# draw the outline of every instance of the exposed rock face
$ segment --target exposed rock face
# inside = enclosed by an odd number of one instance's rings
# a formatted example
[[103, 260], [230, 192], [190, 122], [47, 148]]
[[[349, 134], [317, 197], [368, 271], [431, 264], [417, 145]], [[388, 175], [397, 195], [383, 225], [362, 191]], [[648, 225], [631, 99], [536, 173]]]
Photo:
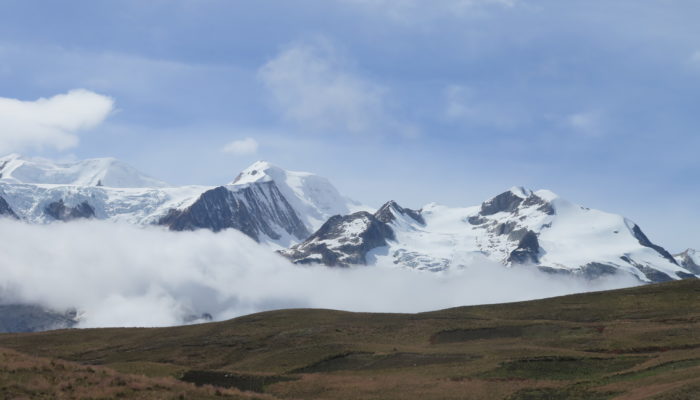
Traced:
[[496, 214], [500, 212], [514, 212], [523, 201], [523, 197], [518, 196], [512, 191], [507, 191], [481, 204], [480, 216], [488, 216]]
[[259, 242], [263, 234], [274, 240], [280, 239], [282, 231], [300, 240], [304, 239], [310, 234], [293, 209], [278, 189], [274, 182], [260, 182], [252, 185], [236, 187], [232, 189], [222, 186], [205, 192], [190, 206], [183, 210], [172, 210], [165, 216], [159, 220], [158, 224], [168, 226], [171, 230], [178, 231], [201, 229], [209, 229], [215, 232], [230, 228], [239, 230]]
[[63, 313], [48, 310], [38, 306], [22, 304], [12, 304], [10, 305], [0, 305], [0, 333], [7, 333], [34, 332], [56, 329], [61, 329], [70, 328], [76, 325], [76, 311], [70, 311]]
[[383, 205], [375, 214], [375, 217], [380, 221], [386, 223], [390, 223], [396, 220], [397, 215], [402, 216], [407, 216], [411, 218], [415, 221], [423, 225], [425, 224], [425, 222], [419, 211], [413, 210], [399, 206], [396, 202], [392, 200]]
[[554, 268], [546, 266], [538, 266], [538, 269], [543, 272], [554, 274], [572, 276], [579, 276], [589, 280], [594, 280], [602, 277], [616, 275], [614, 274], [620, 273], [618, 267], [607, 264], [595, 262], [591, 262], [577, 269]]
[[387, 240], [394, 240], [394, 233], [388, 224], [384, 223], [368, 212], [358, 212], [350, 215], [331, 217], [320, 229], [305, 241], [287, 250], [282, 251], [281, 254], [298, 264], [320, 263], [329, 266], [336, 266], [345, 267], [352, 264], [367, 264], [366, 256], [368, 252], [378, 247], [387, 246]]
[[539, 243], [537, 236], [534, 231], [527, 231], [520, 240], [516, 249], [511, 252], [507, 262], [513, 264], [537, 264], [539, 261], [539, 254], [540, 250]]
[[695, 274], [700, 274], [700, 265], [695, 260], [699, 258], [696, 251], [692, 249], [687, 249], [687, 250], [679, 254], [675, 257], [679, 265], [685, 268], [691, 272]]
[[533, 193], [530, 192], [527, 198], [523, 200], [522, 205], [524, 207], [531, 207], [536, 206], [538, 211], [550, 216], [556, 214], [555, 210], [551, 203]]
[[584, 277], [590, 280], [593, 280], [601, 277], [615, 275], [619, 270], [615, 267], [607, 264], [593, 262], [581, 267], [580, 272]]
[[500, 194], [482, 204], [477, 214], [469, 216], [466, 220], [481, 239], [477, 240], [481, 251], [506, 264], [535, 264], [539, 263], [540, 248], [538, 238], [539, 233], [544, 229], [548, 228], [552, 218], [556, 213], [554, 206], [548, 201], [531, 191], [521, 188], [513, 188], [508, 191]]
[[307, 172], [287, 171], [265, 162], [256, 162], [241, 173], [235, 182], [216, 188], [208, 186], [188, 186], [174, 187], [149, 178], [130, 167], [113, 159], [96, 159], [66, 164], [25, 158], [15, 154], [0, 158], [0, 195], [5, 201], [0, 200], [0, 215], [20, 216], [24, 222], [43, 224], [59, 220], [66, 221], [79, 218], [92, 218], [130, 223], [142, 226], [161, 223], [174, 230], [209, 229], [217, 231], [229, 228], [239, 229], [260, 242], [279, 247], [286, 247], [304, 240], [332, 216], [337, 214], [344, 215], [368, 208], [340, 194], [327, 179]]
[[[391, 241], [395, 240], [395, 234], [391, 224], [399, 223], [399, 220], [407, 218], [409, 222], [421, 224], [425, 222], [419, 211], [412, 210], [399, 206], [395, 201], [391, 201], [382, 206], [374, 215], [367, 212], [359, 212], [345, 216], [335, 216], [330, 218], [321, 228], [305, 241], [280, 253], [294, 262], [300, 264], [320, 263], [329, 266], [347, 266], [353, 264], [367, 264], [367, 254], [374, 249], [385, 246]], [[396, 256], [412, 258], [413, 254], [400, 254]]]
[[67, 221], [78, 219], [89, 219], [95, 217], [95, 209], [86, 201], [82, 202], [73, 207], [67, 207], [62, 199], [58, 201], [48, 204], [44, 209], [45, 214], [56, 220]]
[[633, 266], [641, 272], [652, 282], [658, 282], [656, 283], [666, 282], [674, 280], [672, 277], [647, 265], [639, 263], [625, 255], [619, 258], [629, 264]]
[[632, 231], [635, 237], [639, 242], [642, 246], [652, 248], [665, 258], [670, 262], [674, 264], [679, 265], [675, 259], [666, 249], [651, 242], [638, 225], [634, 225], [632, 228]]
[[4, 198], [0, 197], [0, 216], [9, 217], [16, 219], [20, 219], [19, 218]]
[[[492, 259], [497, 259], [506, 264], [535, 264], [542, 271], [554, 273], [575, 275], [590, 279], [594, 279], [621, 271], [633, 274], [641, 280], [655, 282], [663, 282], [680, 277], [687, 277], [689, 273], [682, 271], [671, 272], [680, 264], [664, 248], [651, 242], [638, 226], [625, 218], [602, 213], [559, 200], [553, 193], [545, 191], [535, 193], [521, 188], [514, 188], [483, 203], [478, 212], [467, 217], [465, 221], [473, 227], [478, 248]], [[618, 255], [601, 253], [602, 257], [581, 257], [578, 265], [564, 265], [546, 251], [548, 245], [561, 246], [561, 240], [568, 240], [571, 251], [585, 256], [589, 233], [580, 234], [581, 242], [565, 239], [551, 232], [553, 224], [558, 224], [559, 231], [570, 237], [577, 236], [577, 231], [593, 232], [600, 237], [607, 237], [614, 242], [618, 235], [631, 235], [645, 250], [630, 248], [630, 252], [622, 252]], [[658, 271], [658, 265], [664, 265], [664, 271]], [[593, 246], [592, 251], [600, 251], [600, 247]], [[575, 215], [579, 218], [574, 223], [571, 217]], [[582, 215], [590, 215], [590, 220]], [[564, 226], [561, 219], [566, 221]]]
[[482, 204], [478, 216], [471, 217], [470, 223], [477, 225], [487, 221], [484, 217], [491, 216], [500, 213], [517, 213], [520, 209], [527, 208], [533, 208], [547, 215], [555, 215], [555, 211], [553, 207], [549, 202], [530, 191], [520, 188], [514, 188], [506, 192], [500, 194]]
[[6, 160], [4, 161], [0, 161], [0, 178], [1, 180], [5, 172], [3, 172], [6, 166], [8, 165], [9, 161], [10, 160]]
[[[618, 273], [622, 268], [630, 273], [635, 270], [639, 279], [654, 282], [663, 282], [689, 276], [684, 272], [672, 276], [656, 269], [646, 259], [625, 253], [609, 260], [592, 260], [576, 265], [549, 264], [543, 261], [548, 253], [542, 246], [540, 235], [547, 233], [558, 218], [557, 210], [550, 199], [556, 198], [550, 193], [544, 192], [539, 195], [523, 189], [515, 188], [483, 203], [475, 214], [467, 215], [463, 220], [469, 228], [480, 253], [507, 265], [531, 264], [546, 272], [578, 276], [592, 280]], [[452, 259], [434, 256], [414, 246], [422, 240], [437, 240], [444, 243], [440, 236], [431, 236], [430, 229], [422, 212], [403, 208], [391, 200], [383, 206], [373, 215], [365, 212], [333, 217], [317, 232], [304, 242], [280, 253], [298, 264], [319, 263], [331, 266], [343, 266], [368, 263], [367, 256], [371, 250], [388, 245], [388, 254], [393, 260], [394, 264], [413, 269], [433, 271], [440, 271], [459, 265]], [[642, 246], [653, 250], [666, 260], [670, 257], [667, 251], [651, 242], [637, 226], [620, 217], [605, 221], [619, 221]], [[588, 213], [590, 210], [568, 204], [563, 204], [567, 213]], [[413, 248], [405, 248], [400, 241], [407, 234], [413, 238]], [[431, 207], [428, 215], [435, 215]]]

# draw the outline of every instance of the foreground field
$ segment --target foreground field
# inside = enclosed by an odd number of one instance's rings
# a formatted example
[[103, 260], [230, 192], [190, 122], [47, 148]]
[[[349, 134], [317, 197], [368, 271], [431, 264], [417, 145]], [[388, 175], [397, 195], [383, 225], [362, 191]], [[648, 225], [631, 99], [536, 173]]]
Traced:
[[[0, 334], [0, 387], [5, 398], [110, 398], [120, 396], [124, 398], [240, 398], [244, 394], [261, 398], [336, 399], [700, 399], [700, 280], [690, 280], [623, 290], [577, 295], [522, 303], [458, 308], [422, 314], [368, 314], [321, 310], [292, 310], [261, 313], [224, 322], [172, 328], [67, 330], [32, 334]], [[86, 389], [92, 384], [112, 390], [106, 394]], [[65, 390], [60, 382], [70, 382], [71, 390]], [[11, 367], [10, 358], [20, 366]]]

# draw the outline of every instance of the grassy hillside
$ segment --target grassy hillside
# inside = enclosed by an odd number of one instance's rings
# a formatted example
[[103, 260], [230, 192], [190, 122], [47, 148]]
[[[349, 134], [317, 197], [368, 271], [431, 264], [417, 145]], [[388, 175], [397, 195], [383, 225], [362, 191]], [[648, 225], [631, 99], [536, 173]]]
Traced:
[[[158, 380], [160, 386], [192, 391], [183, 398], [199, 398], [216, 392], [210, 387], [197, 394], [193, 386], [177, 386], [177, 380], [240, 389], [274, 398], [321, 399], [631, 399], [700, 399], [700, 280], [690, 280], [615, 291], [577, 295], [522, 303], [458, 308], [422, 314], [370, 314], [320, 310], [291, 310], [262, 313], [218, 323], [171, 328], [69, 330], [30, 334], [0, 334], [0, 346], [6, 354], [30, 358], [37, 356], [68, 361], [77, 370], [102, 366], [127, 379]], [[13, 374], [0, 368], [0, 384], [13, 381]]]

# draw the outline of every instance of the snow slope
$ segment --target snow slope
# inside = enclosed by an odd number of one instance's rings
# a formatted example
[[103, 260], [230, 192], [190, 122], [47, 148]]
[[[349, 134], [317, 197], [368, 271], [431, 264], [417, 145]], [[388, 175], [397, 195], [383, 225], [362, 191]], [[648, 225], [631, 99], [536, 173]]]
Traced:
[[[621, 216], [575, 205], [546, 190], [534, 192], [521, 188], [513, 188], [476, 207], [454, 208], [431, 204], [424, 207], [417, 218], [391, 202], [384, 206], [393, 217], [383, 219], [394, 234], [385, 236], [388, 244], [374, 248], [365, 255], [368, 265], [393, 265], [420, 270], [437, 271], [468, 266], [481, 259], [489, 259], [513, 268], [521, 264], [534, 265], [547, 272], [580, 275], [591, 279], [619, 272], [630, 274], [642, 281], [663, 281], [692, 276], [694, 272], [682, 266], [662, 248], [653, 244], [635, 223]], [[284, 253], [294, 261], [306, 263], [320, 257], [322, 252], [318, 246], [318, 237], [312, 236], [317, 242], [313, 248], [317, 253], [309, 252], [309, 243], [305, 242]], [[335, 231], [335, 236], [322, 238], [338, 254], [343, 252], [341, 245], [358, 236], [358, 232], [343, 232], [342, 225], [326, 231]], [[344, 259], [341, 255], [336, 254], [333, 259]]]
[[305, 172], [287, 171], [266, 162], [259, 161], [242, 171], [232, 183], [217, 187], [194, 186], [170, 187], [114, 159], [95, 159], [69, 163], [59, 163], [11, 155], [0, 158], [0, 214], [32, 223], [88, 218], [126, 222], [139, 225], [160, 224], [175, 230], [209, 229], [213, 231], [236, 229], [276, 249], [292, 247], [282, 253], [297, 262], [333, 265], [368, 264], [386, 264], [419, 270], [438, 271], [466, 266], [483, 259], [493, 260], [510, 267], [527, 264], [548, 272], [581, 275], [591, 279], [622, 271], [644, 281], [662, 281], [700, 274], [700, 258], [692, 249], [674, 257], [650, 241], [635, 223], [621, 216], [575, 205], [546, 190], [533, 191], [515, 187], [475, 207], [453, 208], [428, 203], [420, 212], [406, 209], [391, 201], [376, 212], [340, 194], [327, 179]]
[[168, 187], [166, 183], [144, 175], [129, 165], [112, 158], [101, 158], [84, 160], [71, 163], [56, 163], [48, 160], [36, 158], [26, 158], [16, 153], [0, 158], [0, 182], [10, 183], [47, 184], [86, 186], [101, 186], [121, 188], [155, 188]]
[[0, 198], [3, 202], [3, 213], [31, 223], [47, 223], [60, 219], [93, 218], [137, 224], [160, 224], [175, 230], [209, 229], [215, 231], [232, 228], [242, 231], [257, 241], [283, 248], [302, 241], [332, 215], [349, 213], [362, 207], [343, 196], [324, 178], [308, 173], [287, 171], [264, 162], [256, 162], [241, 173], [234, 183], [217, 187], [194, 186], [170, 187], [165, 183], [143, 175], [131, 166], [110, 158], [85, 160], [72, 163], [55, 163], [42, 159], [32, 159], [14, 154], [0, 158]]
[[51, 204], [61, 201], [68, 207], [74, 207], [85, 202], [93, 208], [95, 217], [99, 219], [131, 223], [140, 225], [151, 224], [156, 222], [171, 209], [184, 208], [194, 202], [209, 187], [193, 186], [166, 188], [119, 188], [95, 186], [10, 183], [6, 182], [0, 182], [0, 197], [4, 198], [13, 210], [22, 220], [32, 223], [48, 223], [56, 220], [46, 213], [46, 208]]
[[264, 182], [274, 182], [278, 189], [296, 212], [307, 228], [312, 232], [318, 229], [331, 217], [335, 215], [346, 215], [358, 211], [371, 211], [370, 207], [365, 206], [340, 194], [336, 188], [325, 178], [308, 172], [288, 171], [273, 165], [265, 161], [258, 161], [240, 173], [231, 184], [232, 188]]
[[700, 253], [693, 249], [688, 249], [681, 253], [674, 256], [679, 265], [680, 265], [694, 273], [700, 274]]

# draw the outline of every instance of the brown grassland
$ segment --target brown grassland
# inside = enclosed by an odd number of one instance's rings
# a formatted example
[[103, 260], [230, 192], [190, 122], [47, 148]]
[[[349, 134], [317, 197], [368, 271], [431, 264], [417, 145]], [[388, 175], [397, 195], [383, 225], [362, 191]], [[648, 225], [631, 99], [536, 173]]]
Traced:
[[276, 399], [584, 399], [700, 399], [700, 280], [689, 280], [614, 291], [584, 294], [520, 303], [467, 307], [417, 314], [373, 314], [318, 310], [284, 310], [251, 315], [223, 322], [169, 328], [64, 330], [40, 333], [0, 335], [0, 398], [83, 399], [125, 398], [164, 399], [247, 398]]

